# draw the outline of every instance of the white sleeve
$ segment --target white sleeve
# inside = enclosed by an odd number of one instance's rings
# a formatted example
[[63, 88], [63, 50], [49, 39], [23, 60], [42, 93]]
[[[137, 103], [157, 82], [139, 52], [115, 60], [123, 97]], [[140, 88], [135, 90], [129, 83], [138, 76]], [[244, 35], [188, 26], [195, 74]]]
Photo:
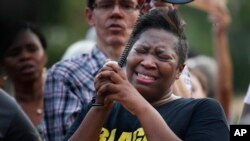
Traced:
[[250, 83], [246, 94], [246, 95], [244, 99], [244, 103], [249, 104], [250, 104]]
[[184, 83], [186, 86], [189, 92], [190, 95], [192, 92], [192, 81], [191, 83], [190, 73], [187, 66], [185, 66], [182, 72], [180, 77], [182, 77], [184, 81]]

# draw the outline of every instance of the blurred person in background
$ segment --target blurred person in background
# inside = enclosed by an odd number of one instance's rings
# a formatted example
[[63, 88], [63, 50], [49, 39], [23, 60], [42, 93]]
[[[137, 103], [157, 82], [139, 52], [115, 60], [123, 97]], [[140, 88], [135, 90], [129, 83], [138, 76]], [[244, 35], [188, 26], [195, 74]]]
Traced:
[[213, 97], [219, 100], [226, 114], [228, 120], [230, 121], [232, 114], [232, 105], [233, 87], [232, 64], [230, 55], [229, 50], [228, 33], [228, 28], [231, 22], [231, 18], [228, 10], [226, 5], [228, 1], [224, 0], [196, 0], [188, 5], [190, 5], [190, 6], [204, 11], [208, 13], [212, 24], [213, 24], [212, 34], [214, 45], [214, 54], [217, 66], [215, 67], [217, 68], [216, 72], [217, 76], [215, 78], [216, 80], [212, 83], [215, 83], [214, 92]]
[[[204, 98], [208, 97], [207, 81], [206, 77], [199, 69], [195, 68], [189, 68], [192, 85], [192, 88], [191, 97], [196, 98]], [[188, 66], [188, 63], [187, 64]]]
[[0, 55], [0, 62], [3, 69], [13, 85], [14, 91], [13, 95], [17, 102], [28, 116], [34, 125], [38, 130], [41, 134], [41, 130], [40, 128], [44, 113], [43, 110], [43, 98], [44, 90], [45, 73], [44, 69], [47, 61], [47, 55], [45, 51], [47, 47], [47, 44], [44, 36], [40, 30], [37, 26], [31, 23], [24, 21], [12, 21], [10, 22], [6, 22], [1, 28], [1, 39], [0, 46], [1, 44]]
[[242, 111], [239, 122], [239, 124], [243, 124], [250, 125], [250, 83], [246, 94], [244, 98], [244, 103]]
[[[45, 111], [45, 129], [47, 133], [46, 136], [46, 140], [55, 141], [61, 141], [79, 113], [82, 106], [88, 104], [92, 99], [95, 94], [94, 82], [94, 78], [99, 69], [102, 67], [107, 59], [118, 61], [121, 54], [127, 43], [128, 39], [139, 16], [144, 3], [144, 0], [87, 0], [87, 6], [85, 10], [85, 14], [89, 25], [95, 28], [96, 32], [96, 44], [90, 53], [64, 60], [52, 66], [48, 73], [45, 89], [45, 99], [44, 103]], [[164, 7], [174, 8], [172, 4], [158, 0], [153, 1], [162, 2]], [[190, 2], [190, 0], [168, 0], [168, 2], [178, 3], [179, 2]]]
[[196, 54], [196, 55], [189, 58], [188, 58], [186, 63], [189, 68], [189, 69], [196, 70], [202, 74], [205, 78], [204, 78], [206, 81], [206, 95], [209, 97], [214, 97], [215, 91], [215, 87], [216, 83], [215, 83], [217, 79], [217, 64], [216, 60], [212, 57], [205, 55], [200, 54]]

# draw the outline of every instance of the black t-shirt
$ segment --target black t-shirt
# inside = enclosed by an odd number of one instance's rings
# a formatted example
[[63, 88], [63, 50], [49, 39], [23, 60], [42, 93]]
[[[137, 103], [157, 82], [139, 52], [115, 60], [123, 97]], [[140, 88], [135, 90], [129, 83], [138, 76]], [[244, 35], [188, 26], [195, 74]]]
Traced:
[[[182, 98], [160, 106], [155, 108], [161, 115], [164, 119], [168, 125], [177, 136], [183, 140], [188, 141], [229, 141], [229, 130], [227, 122], [223, 111], [221, 107], [218, 102], [212, 99], [186, 99]], [[108, 141], [131, 140], [146, 140], [144, 132], [138, 119], [121, 106], [120, 104], [116, 103], [112, 109], [108, 118], [104, 126], [101, 131], [100, 140], [104, 141]], [[84, 109], [75, 122], [72, 127], [69, 134], [72, 134], [77, 128], [80, 124], [83, 118], [88, 110], [88, 108], [82, 108]], [[147, 113], [144, 114], [147, 116]]]
[[31, 122], [26, 115], [17, 104], [13, 98], [8, 95], [3, 91], [0, 88], [0, 141], [40, 141], [40, 138], [36, 130], [33, 126]]

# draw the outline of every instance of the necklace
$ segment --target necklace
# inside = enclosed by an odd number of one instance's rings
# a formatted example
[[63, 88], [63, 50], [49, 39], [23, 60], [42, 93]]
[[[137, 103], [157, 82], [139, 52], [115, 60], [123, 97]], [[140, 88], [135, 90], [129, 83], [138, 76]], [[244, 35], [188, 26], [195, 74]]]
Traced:
[[24, 103], [20, 102], [19, 103], [23, 110], [27, 113], [32, 114], [32, 113], [40, 116], [41, 115], [43, 114], [43, 108], [41, 106], [37, 107], [37, 106]]
[[171, 95], [170, 93], [170, 96], [166, 98], [161, 99], [151, 104], [154, 106], [158, 106], [168, 103], [177, 99], [182, 98], [180, 96], [176, 96], [176, 95], [172, 93]]

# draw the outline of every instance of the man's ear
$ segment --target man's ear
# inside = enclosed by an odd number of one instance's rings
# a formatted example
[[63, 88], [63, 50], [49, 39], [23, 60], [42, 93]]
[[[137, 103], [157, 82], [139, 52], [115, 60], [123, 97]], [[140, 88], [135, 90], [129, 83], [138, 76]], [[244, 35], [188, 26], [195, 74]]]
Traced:
[[94, 26], [93, 17], [93, 9], [87, 8], [85, 10], [85, 16], [87, 17], [87, 21], [89, 25], [90, 26]]
[[179, 65], [177, 69], [178, 69], [178, 71], [176, 75], [176, 79], [180, 79], [179, 78], [186, 65], [184, 64], [180, 64], [182, 65]]

